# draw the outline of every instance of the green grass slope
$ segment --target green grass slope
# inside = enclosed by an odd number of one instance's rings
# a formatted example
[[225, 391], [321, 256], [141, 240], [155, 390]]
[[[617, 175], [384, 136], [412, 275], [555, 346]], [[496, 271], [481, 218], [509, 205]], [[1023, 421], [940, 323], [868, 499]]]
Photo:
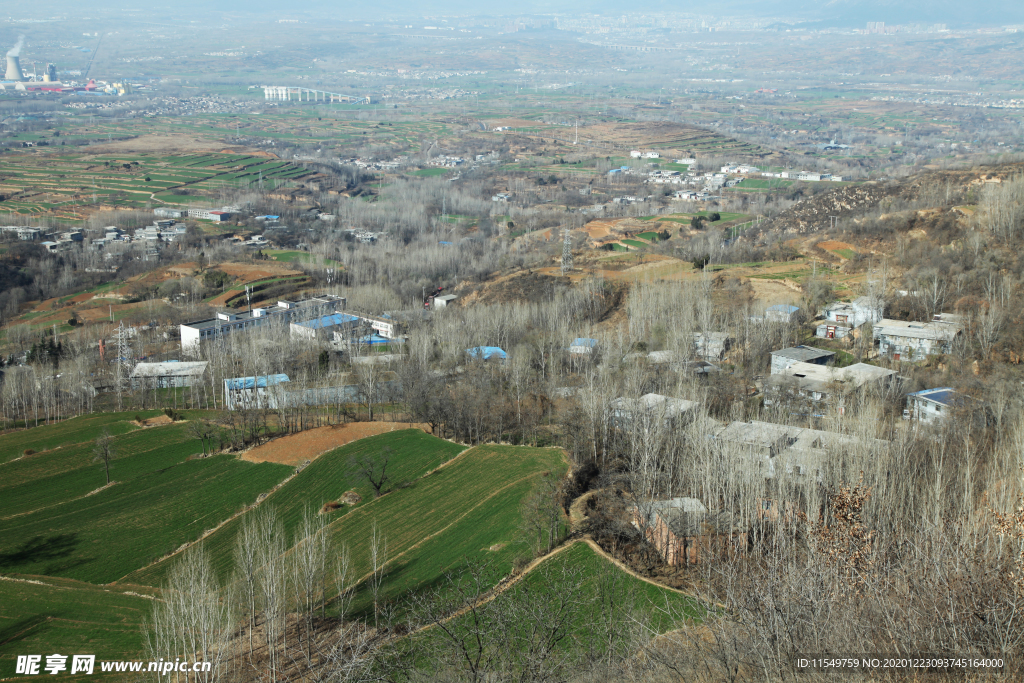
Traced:
[[7, 433], [0, 437], [0, 463], [5, 463], [22, 455], [27, 448], [39, 452], [65, 445], [92, 442], [106, 429], [113, 435], [126, 433], [138, 428], [130, 423], [136, 414], [146, 418], [158, 415], [160, 411], [141, 411], [129, 413], [103, 413], [80, 416], [52, 424]]
[[[562, 453], [558, 449], [487, 445], [471, 449], [449, 464], [412, 484], [362, 506], [332, 524], [335, 540], [348, 545], [355, 575], [362, 577], [370, 571], [369, 548], [374, 523], [387, 541], [389, 564], [383, 588], [386, 598], [399, 598], [404, 592], [434, 583], [447, 571], [465, 562], [488, 560], [495, 580], [508, 573], [516, 555], [527, 552], [526, 548], [517, 544], [521, 501], [542, 478], [559, 476], [567, 468]], [[362, 590], [353, 605], [357, 612], [369, 608], [369, 596]], [[494, 551], [489, 550], [493, 546], [502, 546]]]
[[[494, 598], [479, 603], [475, 615], [465, 614], [450, 617], [445, 630], [466, 639], [471, 651], [479, 644], [485, 651], [483, 662], [520, 660], [505, 670], [505, 677], [515, 679], [529, 655], [529, 648], [538, 644], [533, 638], [536, 628], [544, 629], [555, 626], [552, 620], [565, 618], [565, 635], [548, 655], [558, 658], [564, 655], [586, 660], [608, 654], [607, 647], [631, 629], [637, 615], [647, 616], [646, 628], [655, 633], [663, 633], [702, 617], [705, 608], [694, 599], [671, 589], [647, 582], [623, 570], [583, 541], [577, 541], [550, 554], [506, 586]], [[434, 626], [417, 633], [408, 641], [398, 640], [394, 647], [414, 658], [422, 673], [436, 672], [438, 660], [422, 654], [434, 652], [439, 645], [451, 652], [449, 639]], [[456, 597], [451, 583], [442, 580], [437, 588], [449, 606], [458, 606], [464, 598]], [[453, 581], [472, 593], [474, 582], [467, 574], [453, 572]], [[500, 625], [508, 617], [510, 604], [518, 604], [521, 610], [512, 613], [525, 620], [521, 623]], [[545, 614], [544, 609], [561, 603], [563, 607]], [[614, 644], [620, 656], [624, 642]]]
[[[388, 467], [388, 473], [395, 487], [412, 482], [457, 455], [464, 447], [426, 434], [420, 430], [410, 429], [369, 437], [349, 444], [321, 456], [261, 504], [273, 506], [289, 537], [302, 518], [304, 508], [319, 510], [324, 503], [335, 500], [352, 488], [362, 496], [363, 502], [353, 508], [342, 508], [329, 514], [335, 519], [366, 505], [374, 497], [370, 485], [350, 472], [350, 459], [361, 455], [378, 453], [387, 446], [394, 452]], [[219, 574], [223, 580], [231, 574], [235, 538], [242, 522], [240, 518], [227, 524], [203, 541]], [[175, 558], [169, 559], [132, 573], [126, 580], [135, 583], [159, 586]]]
[[[672, 589], [645, 581], [626, 572], [593, 549], [588, 543], [579, 541], [544, 560], [558, 568], [573, 568], [581, 572], [585, 590], [598, 595], [602, 600], [619, 604], [630, 601], [643, 609], [639, 610], [652, 619], [651, 627], [656, 631], [664, 632], [678, 626], [674, 618], [699, 619], [705, 614], [705, 609], [696, 599]], [[543, 588], [543, 574], [532, 572], [522, 579], [529, 585]], [[577, 623], [578, 629], [585, 630], [587, 623]]]
[[223, 455], [180, 463], [115, 485], [89, 497], [63, 503], [28, 514], [0, 521], [0, 572], [14, 572], [59, 576], [97, 583], [111, 582], [157, 559], [214, 527], [284, 479], [293, 471], [291, 467], [266, 463], [254, 464]]
[[[105, 485], [106, 481], [103, 464], [93, 462], [94, 441], [60, 447], [5, 463], [0, 466], [0, 519], [20, 515], [81, 497]], [[184, 462], [190, 455], [203, 453], [202, 443], [187, 434], [187, 424], [182, 423], [134, 430], [114, 437], [115, 458], [110, 464], [111, 481], [122, 482]]]
[[[138, 658], [143, 649], [141, 626], [143, 619], [151, 613], [153, 601], [143, 596], [153, 592], [144, 588], [123, 586], [116, 589], [107, 589], [70, 580], [45, 577], [11, 577], [0, 579], [0, 677], [13, 676], [17, 655], [32, 654], [95, 654], [98, 661]], [[99, 675], [98, 663], [94, 677]], [[65, 671], [61, 677], [70, 678]], [[77, 675], [73, 678], [90, 678]]]

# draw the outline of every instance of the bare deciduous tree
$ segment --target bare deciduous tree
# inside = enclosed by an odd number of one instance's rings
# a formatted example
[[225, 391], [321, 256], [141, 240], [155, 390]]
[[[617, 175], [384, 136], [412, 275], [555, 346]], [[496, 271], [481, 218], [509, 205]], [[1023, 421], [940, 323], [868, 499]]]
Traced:
[[351, 473], [357, 478], [367, 481], [374, 490], [375, 497], [381, 497], [384, 487], [391, 481], [387, 470], [394, 453], [393, 449], [389, 446], [384, 446], [379, 451], [372, 453], [362, 453], [351, 457], [349, 465]]
[[93, 452], [94, 456], [93, 461], [103, 463], [106, 480], [106, 484], [110, 485], [110, 477], [109, 470], [110, 462], [116, 458], [116, 449], [114, 443], [114, 437], [110, 434], [108, 430], [104, 430], [96, 440]]

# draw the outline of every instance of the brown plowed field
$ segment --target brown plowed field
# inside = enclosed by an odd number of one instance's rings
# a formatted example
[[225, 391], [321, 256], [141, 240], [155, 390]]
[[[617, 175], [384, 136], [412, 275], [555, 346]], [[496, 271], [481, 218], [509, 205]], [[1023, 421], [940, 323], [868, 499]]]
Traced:
[[387, 422], [354, 422], [317, 428], [278, 438], [242, 454], [242, 459], [253, 462], [270, 462], [289, 465], [298, 465], [308, 460], [313, 460], [321, 454], [362, 438], [397, 430], [417, 428], [429, 433], [429, 426], [421, 423]]
[[853, 250], [854, 248], [852, 244], [840, 241], [831, 240], [829, 241], [823, 241], [818, 243], [817, 246], [824, 250], [831, 251], [842, 249], [848, 249]]
[[301, 275], [302, 271], [285, 266], [280, 266], [273, 264], [267, 264], [253, 265], [237, 263], [222, 263], [213, 267], [244, 282], [250, 282], [263, 279], [293, 275]]
[[134, 302], [136, 303], [116, 304], [112, 306], [104, 306], [86, 309], [77, 311], [77, 315], [80, 320], [87, 323], [105, 320], [109, 317], [111, 309], [115, 312], [119, 312], [142, 308], [146, 307], [148, 302]]
[[239, 295], [239, 294], [245, 290], [230, 289], [208, 301], [208, 305], [215, 307], [222, 306], [226, 306], [229, 299]]

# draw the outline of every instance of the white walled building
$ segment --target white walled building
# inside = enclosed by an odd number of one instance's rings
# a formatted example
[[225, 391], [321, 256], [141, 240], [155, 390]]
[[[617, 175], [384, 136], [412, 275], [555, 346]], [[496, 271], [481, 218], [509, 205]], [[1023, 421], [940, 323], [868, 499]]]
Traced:
[[297, 302], [280, 300], [276, 307], [257, 307], [247, 311], [218, 313], [214, 318], [187, 323], [180, 325], [181, 346], [184, 351], [196, 351], [202, 343], [223, 337], [224, 335], [242, 332], [279, 322], [283, 328], [288, 323], [299, 320], [306, 320], [332, 313], [345, 308], [346, 299], [332, 295], [323, 296]]

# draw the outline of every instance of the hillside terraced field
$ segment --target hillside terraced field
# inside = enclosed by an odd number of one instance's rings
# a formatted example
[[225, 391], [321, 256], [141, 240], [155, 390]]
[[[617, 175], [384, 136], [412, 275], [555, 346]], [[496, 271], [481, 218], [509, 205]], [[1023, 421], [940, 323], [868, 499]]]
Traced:
[[[428, 472], [456, 456], [464, 447], [426, 434], [421, 430], [407, 429], [362, 439], [322, 455], [261, 504], [273, 507], [289, 537], [298, 525], [306, 509], [319, 510], [325, 503], [338, 500], [346, 491], [355, 490], [364, 501], [353, 508], [344, 507], [330, 513], [332, 519], [342, 516], [373, 500], [373, 489], [352, 470], [351, 460], [362, 455], [374, 455], [386, 447], [394, 452], [387, 469], [394, 488], [409, 482], [413, 482]], [[230, 574], [235, 537], [242, 522], [242, 517], [228, 523], [203, 541], [211, 556], [215, 567], [224, 579]], [[126, 578], [129, 582], [153, 585], [161, 583], [174, 558], [170, 558], [151, 566], [138, 569]]]
[[224, 153], [168, 154], [144, 153], [78, 154], [55, 156], [26, 155], [6, 157], [0, 176], [0, 210], [29, 215], [48, 215], [68, 219], [80, 219], [84, 210], [113, 209], [135, 209], [165, 205], [184, 207], [195, 201], [208, 203], [216, 191], [225, 186], [244, 187], [262, 182], [272, 187], [310, 175], [309, 170], [286, 161], [260, 156]]

